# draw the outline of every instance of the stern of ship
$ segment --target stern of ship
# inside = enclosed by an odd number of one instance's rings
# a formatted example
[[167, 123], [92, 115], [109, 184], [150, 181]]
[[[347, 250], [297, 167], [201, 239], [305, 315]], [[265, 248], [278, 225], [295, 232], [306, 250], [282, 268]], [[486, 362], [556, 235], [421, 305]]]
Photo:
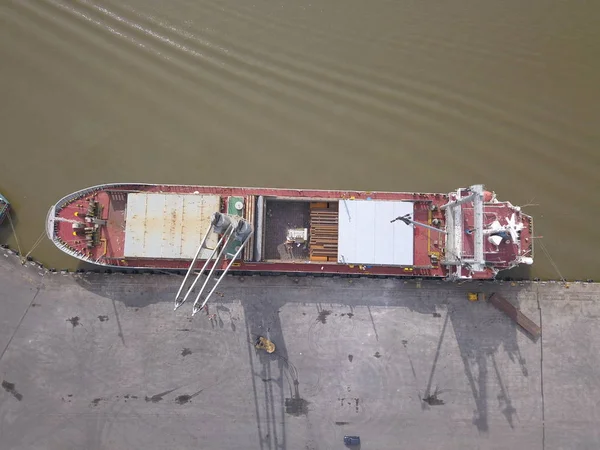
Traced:
[[493, 279], [501, 271], [523, 264], [531, 265], [533, 261], [533, 221], [531, 216], [522, 213], [521, 208], [506, 201], [498, 201], [494, 192], [485, 191], [482, 184], [450, 193], [448, 203], [441, 208], [445, 213], [447, 239], [443, 263], [447, 268], [447, 280], [482, 279]]

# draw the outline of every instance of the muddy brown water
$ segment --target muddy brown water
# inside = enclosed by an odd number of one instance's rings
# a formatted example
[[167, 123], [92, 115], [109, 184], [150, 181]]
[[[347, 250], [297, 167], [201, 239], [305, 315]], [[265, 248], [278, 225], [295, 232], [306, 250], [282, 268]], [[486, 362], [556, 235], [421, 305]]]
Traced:
[[[553, 1], [399, 0], [307, 0], [289, 1], [177, 0], [166, 2], [151, 0], [4, 0], [0, 5], [1, 162], [0, 191], [12, 201], [19, 245], [26, 254], [42, 232], [47, 208], [63, 195], [94, 184], [122, 181], [168, 183], [444, 192], [481, 181], [514, 204], [533, 204], [525, 210], [535, 215], [536, 262], [528, 277], [558, 278], [557, 269], [567, 279], [600, 278], [599, 250], [600, 189], [600, 29], [597, 25], [600, 2]], [[48, 266], [76, 269], [78, 262], [57, 250], [46, 239], [31, 255]], [[0, 230], [0, 241], [17, 248], [8, 221]]]

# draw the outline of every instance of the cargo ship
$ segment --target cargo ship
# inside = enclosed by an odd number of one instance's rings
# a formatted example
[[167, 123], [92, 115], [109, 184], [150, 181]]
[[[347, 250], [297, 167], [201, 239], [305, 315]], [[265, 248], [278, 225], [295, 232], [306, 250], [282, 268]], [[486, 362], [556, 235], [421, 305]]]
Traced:
[[282, 273], [438, 278], [447, 280], [494, 279], [498, 272], [522, 264], [533, 264], [533, 219], [508, 201], [499, 201], [494, 193], [478, 184], [447, 193], [376, 192], [354, 191], [143, 184], [104, 184], [77, 191], [62, 198], [48, 211], [46, 227], [48, 237], [62, 251], [85, 262], [113, 269], [167, 270], [184, 271], [203, 263], [205, 269], [267, 274]]
[[1, 225], [9, 211], [10, 205], [7, 199], [1, 194], [0, 195], [0, 223]]

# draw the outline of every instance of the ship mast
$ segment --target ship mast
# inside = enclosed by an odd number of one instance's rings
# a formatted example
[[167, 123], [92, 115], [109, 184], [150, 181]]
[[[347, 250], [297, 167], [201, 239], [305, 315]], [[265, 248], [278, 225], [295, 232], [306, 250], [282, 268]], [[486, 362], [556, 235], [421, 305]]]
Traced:
[[[468, 266], [472, 271], [477, 272], [485, 270], [484, 246], [483, 237], [484, 233], [483, 224], [484, 186], [480, 184], [474, 185], [467, 189], [459, 189], [454, 193], [450, 193], [450, 201], [439, 209], [446, 210], [446, 228], [447, 232], [446, 251], [446, 256], [443, 262], [444, 264], [457, 266], [458, 273], [463, 266]], [[473, 227], [470, 231], [474, 236], [474, 253], [473, 258], [463, 259], [463, 218], [462, 205], [469, 202], [473, 202]]]

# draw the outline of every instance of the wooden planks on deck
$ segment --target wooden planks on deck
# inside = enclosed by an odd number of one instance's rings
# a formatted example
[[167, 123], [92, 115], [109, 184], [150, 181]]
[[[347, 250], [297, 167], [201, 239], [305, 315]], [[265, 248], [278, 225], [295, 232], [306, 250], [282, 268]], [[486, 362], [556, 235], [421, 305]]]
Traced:
[[311, 202], [310, 207], [310, 237], [309, 244], [311, 261], [333, 262], [337, 262], [338, 244], [338, 202]]

